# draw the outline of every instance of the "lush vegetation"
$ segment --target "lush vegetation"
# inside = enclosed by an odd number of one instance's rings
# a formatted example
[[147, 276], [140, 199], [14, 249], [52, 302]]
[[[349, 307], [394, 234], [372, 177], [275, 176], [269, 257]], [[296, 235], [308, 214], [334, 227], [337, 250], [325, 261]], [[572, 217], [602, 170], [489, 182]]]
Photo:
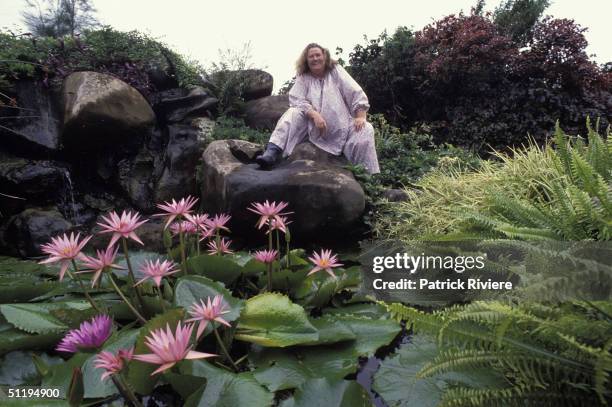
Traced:
[[[41, 264], [2, 258], [0, 306], [0, 352], [3, 356], [1, 383], [13, 386], [23, 384], [60, 389], [61, 396], [74, 405], [86, 402], [109, 402], [121, 395], [128, 401], [138, 406], [142, 396], [163, 393], [176, 405], [283, 405], [310, 406], [318, 398], [337, 400], [328, 406], [369, 405], [369, 395], [350, 376], [357, 371], [360, 356], [371, 356], [381, 347], [389, 344], [401, 332], [401, 325], [389, 318], [381, 307], [355, 295], [361, 280], [358, 264], [340, 264], [337, 256], [325, 250], [308, 257], [302, 250], [291, 248], [284, 203], [253, 203], [253, 224], [257, 223], [266, 249], [254, 253], [234, 252], [227, 237], [227, 215], [211, 217], [191, 213], [195, 200], [189, 198], [160, 205], [169, 225], [163, 237], [169, 255], [128, 251], [128, 240], [138, 242], [138, 229], [143, 222], [137, 214], [110, 214], [104, 218], [102, 233], [112, 234], [108, 248], [97, 252], [97, 256], [85, 256], [81, 251], [88, 244], [89, 237], [58, 236], [42, 249], [50, 256]], [[172, 349], [172, 356], [163, 349]]]
[[[513, 10], [514, 6], [506, 4], [496, 15], [450, 15], [416, 32], [400, 27], [392, 36], [385, 33], [363, 45], [356, 45], [350, 55], [349, 71], [364, 88], [370, 99], [373, 112], [384, 113], [391, 123], [405, 130], [423, 122], [429, 126], [436, 142], [472, 147], [484, 153], [491, 146], [501, 149], [526, 143], [528, 133], [540, 144], [552, 130], [557, 120], [571, 133], [584, 132], [584, 116], [600, 117], [603, 128], [610, 122], [610, 98], [612, 82], [609, 73], [591, 61], [585, 51], [587, 43], [582, 29], [572, 21], [547, 18], [533, 21], [538, 10]], [[526, 1], [512, 1], [514, 5]]]
[[[494, 274], [513, 278], [517, 287], [510, 293], [498, 298], [447, 307], [433, 312], [423, 312], [421, 306], [433, 304], [423, 296], [406, 299], [410, 305], [386, 304], [388, 310], [397, 318], [411, 324], [414, 333], [413, 344], [400, 348], [398, 355], [384, 361], [375, 379], [374, 388], [389, 402], [406, 400], [410, 393], [430, 393], [429, 405], [456, 406], [485, 406], [608, 405], [612, 399], [609, 377], [612, 366], [612, 322], [610, 300], [612, 270], [609, 263], [609, 247], [605, 245], [611, 239], [612, 209], [610, 203], [612, 187], [612, 138], [609, 127], [603, 138], [587, 121], [588, 135], [584, 138], [567, 136], [558, 126], [552, 143], [542, 147], [533, 143], [509, 154], [495, 153], [496, 160], [484, 161], [476, 170], [438, 167], [415, 184], [416, 189], [407, 189], [410, 198], [407, 202], [387, 204], [387, 212], [379, 213], [377, 229], [381, 236], [401, 240], [412, 250], [424, 243], [433, 251], [432, 242], [474, 241], [473, 246], [489, 253], [505, 248], [506, 255], [488, 259]], [[391, 391], [402, 384], [406, 386], [406, 392]], [[597, 298], [605, 301], [576, 301]]]
[[411, 199], [407, 202], [391, 206], [377, 226], [382, 236], [408, 241], [414, 239], [434, 239], [438, 236], [451, 235], [468, 238], [474, 233], [482, 237], [503, 237], [508, 238], [573, 240], [580, 239], [609, 240], [611, 215], [610, 198], [610, 170], [612, 163], [610, 144], [610, 129], [603, 138], [588, 124], [589, 131], [586, 141], [580, 137], [573, 141], [558, 127], [554, 141], [556, 148], [550, 144], [542, 148], [533, 143], [527, 147], [513, 150], [511, 155], [499, 152], [495, 154], [496, 160], [483, 161], [477, 171], [440, 167], [428, 174], [415, 184], [416, 188], [406, 191]]
[[108, 26], [98, 30], [85, 31], [79, 36], [69, 36], [57, 38], [49, 37], [36, 37], [0, 32], [0, 89], [17, 80], [27, 78], [33, 78], [41, 81], [48, 86], [61, 83], [66, 76], [75, 71], [90, 70], [114, 75], [131, 85], [146, 95], [156, 90], [155, 77], [161, 75], [163, 81], [167, 81], [171, 84], [187, 87], [203, 84], [202, 75], [204, 71], [197, 63], [187, 60], [160, 42], [138, 31], [126, 32], [116, 31]]

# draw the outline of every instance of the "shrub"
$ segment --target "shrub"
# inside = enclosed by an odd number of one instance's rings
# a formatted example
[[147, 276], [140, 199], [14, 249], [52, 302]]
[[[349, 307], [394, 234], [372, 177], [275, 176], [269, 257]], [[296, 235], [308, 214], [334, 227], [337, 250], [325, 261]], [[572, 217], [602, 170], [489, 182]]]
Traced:
[[138, 31], [124, 32], [117, 31], [105, 26], [103, 29], [83, 32], [82, 36], [61, 38], [17, 36], [0, 32], [0, 77], [5, 77], [5, 87], [8, 82], [29, 78], [41, 80], [48, 85], [59, 83], [73, 71], [91, 70], [113, 75], [133, 86], [145, 95], [155, 90], [149, 75], [152, 68], [161, 68], [181, 86], [188, 87], [203, 84], [201, 77], [203, 69], [193, 62], [188, 61], [162, 43]]
[[609, 240], [611, 236], [609, 223], [612, 216], [609, 193], [611, 187], [610, 174], [612, 163], [609, 147], [611, 138], [609, 129], [605, 139], [589, 126], [588, 146], [580, 138], [573, 144], [558, 128], [555, 140], [558, 149], [553, 149], [551, 145], [541, 148], [532, 143], [529, 147], [515, 150], [512, 156], [500, 152], [496, 152], [497, 162], [484, 161], [477, 171], [449, 170], [438, 168], [415, 184], [418, 189], [406, 190], [410, 198], [408, 202], [388, 206], [386, 214], [377, 219], [376, 229], [381, 235], [406, 241], [440, 237], [446, 235], [477, 238], [502, 237], [529, 239], [556, 239], [560, 240], [583, 239]]
[[612, 119], [612, 83], [610, 74], [590, 61], [585, 51], [587, 43], [580, 27], [570, 20], [545, 19], [534, 25], [529, 35], [531, 39], [523, 48], [509, 36], [502, 33], [489, 16], [459, 14], [446, 17], [413, 34], [402, 28], [390, 37], [384, 33], [364, 46], [356, 45], [349, 60], [351, 73], [362, 86], [370, 98], [373, 113], [383, 112], [394, 125], [406, 130], [420, 123], [428, 123], [435, 142], [471, 147], [483, 153], [491, 146], [498, 149], [523, 144], [529, 135], [539, 144], [543, 144], [547, 134], [553, 130], [557, 119], [568, 132], [579, 133], [585, 131], [583, 120], [584, 116], [600, 117], [602, 126], [606, 126]]

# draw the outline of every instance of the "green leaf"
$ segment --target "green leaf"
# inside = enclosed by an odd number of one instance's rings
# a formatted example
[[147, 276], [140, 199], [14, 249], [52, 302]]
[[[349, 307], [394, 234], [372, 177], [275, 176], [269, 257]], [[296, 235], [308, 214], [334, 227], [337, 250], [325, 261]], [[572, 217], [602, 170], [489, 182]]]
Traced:
[[66, 399], [73, 374], [73, 369], [82, 366], [83, 364], [91, 355], [87, 353], [78, 352], [71, 358], [64, 363], [53, 366], [49, 369], [49, 373], [42, 379], [41, 387], [50, 388], [58, 388], [60, 391], [60, 397]]
[[[322, 329], [320, 335], [324, 341], [329, 343], [324, 346], [298, 346], [285, 349], [271, 349], [254, 346], [249, 354], [249, 359], [256, 367], [253, 373], [258, 381], [273, 391], [295, 388], [307, 380], [313, 378], [341, 379], [357, 370], [359, 357], [373, 354], [379, 348], [390, 343], [400, 330], [400, 325], [393, 321], [376, 320], [352, 316], [327, 316], [313, 320], [313, 324]], [[326, 340], [333, 331], [334, 323], [350, 328], [355, 339], [331, 344]]]
[[63, 323], [58, 319], [49, 314], [49, 310], [38, 304], [4, 304], [0, 306], [0, 311], [7, 321], [16, 327], [26, 332], [43, 334], [46, 333], [59, 333], [68, 329], [68, 326]]
[[[128, 383], [132, 386], [135, 391], [141, 394], [150, 394], [160, 376], [158, 375], [150, 376], [159, 366], [139, 361], [132, 360], [129, 365], [127, 379]], [[161, 315], [159, 315], [149, 321], [141, 328], [137, 339], [134, 354], [146, 354], [151, 353], [150, 349], [145, 345], [145, 339], [154, 329], [165, 328], [168, 323], [172, 330], [177, 322], [184, 317], [184, 309], [172, 309]]]
[[59, 333], [51, 333], [39, 335], [37, 334], [30, 334], [12, 327], [10, 324], [2, 324], [0, 327], [0, 355], [16, 350], [41, 349], [46, 349], [53, 346], [62, 338], [63, 334]]
[[409, 343], [402, 345], [395, 355], [390, 356], [383, 360], [380, 367], [374, 376], [373, 389], [390, 405], [401, 407], [433, 407], [439, 405], [444, 391], [451, 384], [460, 384], [472, 387], [484, 387], [489, 386], [498, 387], [506, 384], [504, 378], [489, 369], [474, 369], [467, 371], [447, 373], [427, 378], [416, 378], [417, 374], [424, 366], [438, 355], [438, 349], [435, 339], [424, 336], [414, 335]]
[[[237, 320], [244, 305], [244, 301], [236, 298], [231, 295], [230, 291], [226, 289], [222, 283], [210, 280], [209, 278], [202, 276], [188, 276], [178, 279], [175, 288], [175, 295], [174, 304], [188, 310], [193, 303], [198, 303], [202, 300], [206, 301], [208, 297], [213, 297], [219, 294], [223, 296], [224, 300], [229, 307], [230, 312], [222, 316], [228, 323]], [[208, 324], [203, 335], [208, 335], [212, 330], [212, 325]]]
[[309, 320], [318, 331], [320, 337], [315, 341], [302, 343], [302, 345], [318, 345], [334, 343], [356, 339], [356, 335], [349, 326], [343, 323], [339, 318], [333, 316], [325, 315], [322, 317]]
[[352, 316], [338, 316], [338, 321], [349, 326], [356, 336], [354, 346], [357, 353], [361, 356], [372, 356], [380, 347], [388, 345], [398, 335], [401, 330], [401, 326], [398, 322], [391, 320], [370, 319], [366, 317]]
[[263, 346], [276, 347], [284, 347], [318, 340], [319, 336], [317, 329], [310, 323], [303, 308], [291, 302], [288, 297], [277, 293], [266, 293], [255, 296], [248, 300], [240, 318], [235, 337], [237, 339], [258, 344]]
[[315, 379], [310, 379], [303, 383], [296, 391], [293, 397], [281, 403], [281, 407], [309, 407], [314, 406], [337, 407], [370, 407], [372, 404], [369, 396], [363, 387], [354, 381], [344, 380], [332, 380], [324, 378], [319, 378]]
[[178, 374], [170, 372], [165, 372], [164, 377], [170, 384], [175, 391], [180, 394], [183, 399], [186, 399], [200, 389], [204, 385], [206, 384], [206, 378], [185, 374]]
[[16, 327], [24, 331], [31, 333], [56, 333], [64, 331], [75, 324], [77, 324], [90, 314], [85, 315], [82, 311], [90, 309], [91, 306], [85, 301], [68, 301], [64, 302], [44, 303], [29, 304], [4, 304], [0, 305], [0, 311], [7, 321]]
[[242, 272], [242, 267], [238, 264], [229, 256], [203, 255], [191, 257], [187, 260], [187, 266], [190, 273], [204, 276], [216, 281], [220, 281], [227, 285], [231, 284], [239, 277]]
[[[110, 378], [103, 381], [101, 377], [105, 370], [101, 369], [95, 368], [94, 364], [97, 354], [90, 356], [84, 364], [82, 369], [85, 394], [85, 398], [100, 398], [109, 396], [117, 393], [117, 389]], [[124, 329], [110, 338], [104, 345], [102, 350], [116, 354], [119, 349], [129, 348], [134, 345], [141, 330], [131, 329]], [[128, 363], [129, 368], [132, 362]]]
[[232, 407], [237, 406], [259, 406], [263, 407], [272, 405], [274, 396], [256, 381], [250, 372], [245, 372], [236, 374], [215, 367], [204, 361], [186, 361], [181, 363], [180, 369], [181, 373], [193, 376], [204, 377], [207, 381], [206, 386], [202, 388], [187, 399], [185, 405], [186, 407], [199, 406]]

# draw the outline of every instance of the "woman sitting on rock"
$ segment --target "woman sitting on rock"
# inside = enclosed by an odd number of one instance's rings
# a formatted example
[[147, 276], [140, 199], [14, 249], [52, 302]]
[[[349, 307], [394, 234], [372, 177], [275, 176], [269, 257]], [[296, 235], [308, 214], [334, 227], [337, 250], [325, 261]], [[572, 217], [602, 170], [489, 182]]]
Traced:
[[329, 153], [336, 155], [344, 154], [351, 163], [363, 165], [370, 174], [380, 173], [374, 142], [374, 131], [372, 125], [366, 121], [366, 114], [369, 108], [368, 100], [363, 90], [347, 72], [330, 57], [330, 51], [315, 43], [306, 46], [296, 64], [297, 76], [294, 84], [289, 93], [289, 101], [290, 107], [279, 120], [263, 155], [258, 156], [256, 160], [260, 167], [267, 169], [278, 163], [281, 157], [290, 155], [294, 148], [306, 138], [317, 147]]

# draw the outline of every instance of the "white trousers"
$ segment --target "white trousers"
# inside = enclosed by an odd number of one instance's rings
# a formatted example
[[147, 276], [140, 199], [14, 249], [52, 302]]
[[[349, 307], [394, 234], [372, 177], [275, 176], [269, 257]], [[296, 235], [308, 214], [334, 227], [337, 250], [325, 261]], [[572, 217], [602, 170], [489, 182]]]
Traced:
[[[380, 170], [375, 147], [373, 126], [367, 121], [360, 131], [355, 130], [354, 126], [350, 126], [348, 137], [344, 146], [339, 146], [343, 154], [351, 163], [363, 165], [370, 174], [375, 174], [380, 172]], [[308, 136], [308, 119], [306, 115], [297, 108], [289, 108], [279, 120], [270, 138], [270, 142], [280, 147], [283, 151], [283, 156], [285, 157], [291, 154], [294, 148]], [[317, 142], [309, 137], [309, 140], [314, 144], [320, 147]]]

